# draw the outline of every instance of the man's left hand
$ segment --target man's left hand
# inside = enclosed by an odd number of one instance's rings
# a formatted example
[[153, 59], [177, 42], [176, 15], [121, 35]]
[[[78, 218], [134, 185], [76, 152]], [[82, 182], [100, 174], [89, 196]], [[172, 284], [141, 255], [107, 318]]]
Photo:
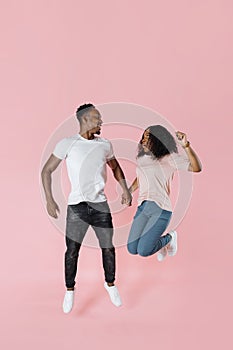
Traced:
[[126, 204], [127, 206], [131, 206], [132, 204], [132, 196], [130, 192], [128, 191], [124, 191], [122, 195], [121, 205], [122, 204]]

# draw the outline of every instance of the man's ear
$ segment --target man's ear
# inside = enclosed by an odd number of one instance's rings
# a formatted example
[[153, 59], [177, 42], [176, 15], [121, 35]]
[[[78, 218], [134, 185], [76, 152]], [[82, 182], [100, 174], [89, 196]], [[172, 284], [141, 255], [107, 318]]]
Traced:
[[84, 114], [83, 117], [83, 121], [86, 123], [88, 123], [89, 119], [90, 121], [90, 116], [89, 112], [88, 112]]
[[85, 124], [88, 123], [88, 115], [84, 115], [82, 118], [82, 120]]

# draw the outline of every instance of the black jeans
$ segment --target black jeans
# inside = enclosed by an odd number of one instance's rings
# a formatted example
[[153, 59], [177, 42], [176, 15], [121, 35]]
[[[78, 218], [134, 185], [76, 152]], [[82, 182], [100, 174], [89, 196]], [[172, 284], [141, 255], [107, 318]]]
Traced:
[[75, 285], [75, 279], [77, 271], [77, 267], [79, 252], [82, 242], [89, 226], [91, 225], [95, 232], [102, 250], [102, 259], [106, 282], [111, 283], [115, 281], [115, 249], [112, 243], [113, 231], [112, 216], [107, 202], [96, 203], [82, 202], [80, 204], [68, 205], [66, 221], [66, 243], [67, 249], [65, 255], [65, 280], [67, 288], [73, 288]]

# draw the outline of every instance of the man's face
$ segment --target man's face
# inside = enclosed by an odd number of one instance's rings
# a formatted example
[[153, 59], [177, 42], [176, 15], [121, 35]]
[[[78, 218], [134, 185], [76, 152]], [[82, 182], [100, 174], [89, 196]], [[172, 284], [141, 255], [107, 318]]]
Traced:
[[103, 123], [101, 116], [98, 110], [94, 108], [90, 110], [88, 114], [87, 123], [89, 132], [90, 132], [93, 134], [100, 134], [101, 132], [101, 126]]

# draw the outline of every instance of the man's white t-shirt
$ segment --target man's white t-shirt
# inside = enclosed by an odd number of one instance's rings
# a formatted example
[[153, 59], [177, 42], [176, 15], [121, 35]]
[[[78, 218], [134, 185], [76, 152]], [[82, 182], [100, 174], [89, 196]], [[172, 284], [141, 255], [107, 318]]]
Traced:
[[96, 137], [92, 140], [85, 139], [79, 134], [62, 139], [55, 147], [53, 153], [57, 158], [66, 160], [67, 170], [71, 186], [71, 191], [68, 198], [68, 204], [77, 204], [84, 201], [92, 202], [96, 203], [106, 201], [106, 197], [104, 191], [105, 184], [107, 179], [106, 164], [110, 159], [114, 158], [113, 148], [111, 142], [101, 137]]

